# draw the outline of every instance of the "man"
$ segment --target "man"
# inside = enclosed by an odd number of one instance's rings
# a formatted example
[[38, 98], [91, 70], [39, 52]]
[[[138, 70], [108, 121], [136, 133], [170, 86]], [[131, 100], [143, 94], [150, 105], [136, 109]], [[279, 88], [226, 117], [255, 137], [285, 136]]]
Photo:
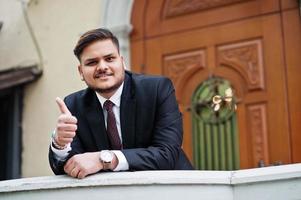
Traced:
[[82, 178], [100, 171], [171, 170], [188, 170], [193, 169], [181, 148], [182, 142], [182, 116], [178, 109], [173, 86], [170, 80], [164, 77], [139, 75], [126, 71], [123, 58], [119, 53], [119, 44], [117, 38], [108, 30], [100, 28], [86, 32], [80, 38], [73, 52], [80, 62], [78, 69], [82, 80], [87, 84], [88, 88], [74, 93], [66, 97], [63, 101], [57, 97], [56, 101], [61, 112], [52, 139], [49, 151], [49, 160], [52, 169], [55, 174], [67, 174], [73, 177]]

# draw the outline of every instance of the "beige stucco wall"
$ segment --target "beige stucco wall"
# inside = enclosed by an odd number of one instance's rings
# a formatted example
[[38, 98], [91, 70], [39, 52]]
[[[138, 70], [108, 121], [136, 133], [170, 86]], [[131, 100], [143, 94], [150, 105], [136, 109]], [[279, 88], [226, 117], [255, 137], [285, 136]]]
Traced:
[[31, 36], [23, 13], [22, 4], [20, 0], [0, 0], [0, 20], [3, 24], [0, 34], [0, 71], [2, 71], [13, 68], [18, 67], [25, 67], [34, 64], [38, 64], [39, 60], [38, 55]]
[[28, 5], [28, 15], [42, 53], [43, 59], [43, 75], [39, 80], [27, 86], [24, 93], [23, 132], [22, 171], [22, 176], [26, 177], [48, 175], [52, 175], [48, 162], [48, 150], [50, 139], [50, 135], [55, 126], [56, 120], [59, 112], [55, 102], [55, 97], [59, 96], [62, 97], [85, 86], [80, 80], [77, 71], [77, 61], [73, 55], [72, 50], [79, 35], [89, 29], [99, 27], [101, 22], [101, 0], [91, 0], [87, 1], [79, 0], [31, 0]]

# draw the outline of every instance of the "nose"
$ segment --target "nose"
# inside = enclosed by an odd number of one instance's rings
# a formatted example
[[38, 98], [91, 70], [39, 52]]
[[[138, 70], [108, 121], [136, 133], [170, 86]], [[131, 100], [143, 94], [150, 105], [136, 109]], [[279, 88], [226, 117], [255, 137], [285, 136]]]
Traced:
[[99, 60], [98, 66], [97, 64], [96, 70], [102, 70], [100, 71], [107, 70], [108, 67], [105, 62], [101, 60], [100, 62]]

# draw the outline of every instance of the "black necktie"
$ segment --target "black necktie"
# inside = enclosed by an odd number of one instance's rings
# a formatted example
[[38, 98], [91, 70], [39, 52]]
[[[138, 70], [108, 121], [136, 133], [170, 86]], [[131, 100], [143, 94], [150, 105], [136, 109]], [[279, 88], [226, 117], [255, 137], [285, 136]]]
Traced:
[[117, 129], [115, 116], [112, 109], [114, 105], [114, 103], [109, 100], [106, 100], [104, 103], [103, 107], [107, 110], [107, 132], [111, 145], [112, 149], [115, 150], [121, 150], [122, 148], [122, 146], [120, 138], [118, 134], [118, 130]]

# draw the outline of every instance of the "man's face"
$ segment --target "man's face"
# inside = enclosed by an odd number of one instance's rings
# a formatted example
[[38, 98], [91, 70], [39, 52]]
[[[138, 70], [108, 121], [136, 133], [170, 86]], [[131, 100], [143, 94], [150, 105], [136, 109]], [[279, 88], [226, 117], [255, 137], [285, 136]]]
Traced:
[[82, 78], [86, 83], [89, 87], [98, 92], [98, 93], [106, 98], [110, 98], [115, 92], [122, 83], [124, 79], [125, 69], [123, 62], [123, 57], [119, 55], [117, 48], [109, 38], [108, 40], [96, 41], [85, 48], [82, 53], [80, 58], [81, 62], [78, 68], [80, 74]]

